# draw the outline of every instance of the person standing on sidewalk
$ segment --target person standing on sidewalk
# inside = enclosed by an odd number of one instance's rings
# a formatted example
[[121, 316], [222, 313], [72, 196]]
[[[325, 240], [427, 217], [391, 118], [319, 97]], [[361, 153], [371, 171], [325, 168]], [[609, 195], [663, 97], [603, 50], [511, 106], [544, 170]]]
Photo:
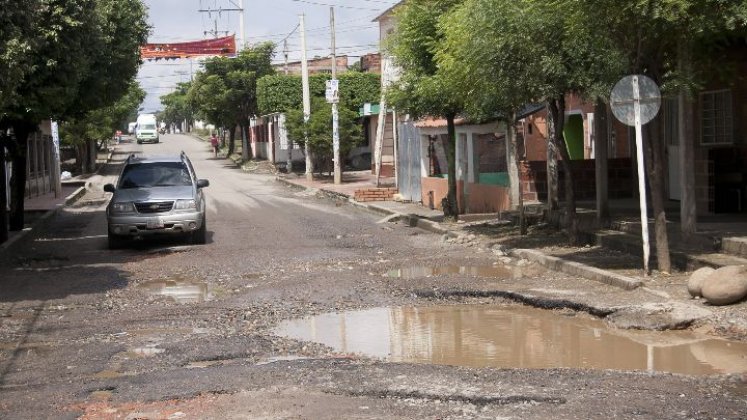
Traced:
[[215, 133], [214, 132], [211, 136], [210, 141], [214, 153], [214, 157], [217, 158], [218, 156], [219, 142], [217, 137]]

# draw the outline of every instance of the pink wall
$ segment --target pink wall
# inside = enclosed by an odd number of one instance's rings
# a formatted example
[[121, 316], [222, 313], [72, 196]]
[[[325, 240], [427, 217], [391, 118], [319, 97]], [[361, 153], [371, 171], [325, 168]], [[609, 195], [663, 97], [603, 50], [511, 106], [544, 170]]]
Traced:
[[[469, 193], [469, 213], [489, 213], [510, 210], [510, 192], [508, 188], [501, 187], [490, 185], [477, 184], [469, 183], [468, 187]], [[448, 182], [446, 178], [425, 177], [421, 179], [422, 200], [423, 205], [428, 207], [432, 205], [436, 209], [442, 209], [441, 204], [442, 199], [448, 195]], [[457, 184], [457, 194], [459, 202], [460, 213], [464, 214], [464, 204], [461, 199], [463, 192], [464, 182], [460, 180]]]

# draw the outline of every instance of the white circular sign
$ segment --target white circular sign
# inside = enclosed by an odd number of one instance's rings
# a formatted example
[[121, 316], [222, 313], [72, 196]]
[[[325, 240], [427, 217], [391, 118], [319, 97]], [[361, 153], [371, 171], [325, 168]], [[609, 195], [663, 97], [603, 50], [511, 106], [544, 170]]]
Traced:
[[632, 126], [636, 124], [635, 105], [637, 102], [640, 106], [640, 125], [646, 124], [655, 118], [658, 113], [661, 106], [661, 94], [658, 86], [652, 79], [644, 75], [632, 75], [624, 77], [616, 84], [611, 93], [610, 103], [614, 116], [625, 125]]

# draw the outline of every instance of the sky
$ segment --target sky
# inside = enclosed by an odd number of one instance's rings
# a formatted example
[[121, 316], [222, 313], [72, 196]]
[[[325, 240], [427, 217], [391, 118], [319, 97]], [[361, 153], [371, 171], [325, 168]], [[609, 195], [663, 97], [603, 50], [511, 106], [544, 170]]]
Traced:
[[[395, 0], [243, 0], [245, 41], [250, 45], [266, 41], [272, 41], [279, 44], [276, 50], [275, 62], [283, 62], [283, 39], [288, 39], [289, 61], [298, 61], [301, 57], [301, 40], [297, 29], [302, 13], [305, 17], [307, 57], [329, 56], [331, 51], [330, 6], [335, 7], [336, 47], [337, 55], [348, 55], [350, 65], [362, 55], [378, 51], [378, 24], [371, 21], [399, 1]], [[182, 42], [213, 38], [216, 26], [220, 36], [235, 33], [239, 42], [239, 12], [199, 12], [199, 10], [212, 10], [238, 8], [239, 0], [143, 0], [149, 9], [149, 22], [152, 27], [148, 42]], [[143, 104], [144, 112], [154, 112], [161, 109], [159, 97], [172, 91], [179, 82], [189, 81], [191, 76], [200, 70], [200, 60], [196, 59], [145, 61], [138, 74], [139, 83], [148, 94]]]

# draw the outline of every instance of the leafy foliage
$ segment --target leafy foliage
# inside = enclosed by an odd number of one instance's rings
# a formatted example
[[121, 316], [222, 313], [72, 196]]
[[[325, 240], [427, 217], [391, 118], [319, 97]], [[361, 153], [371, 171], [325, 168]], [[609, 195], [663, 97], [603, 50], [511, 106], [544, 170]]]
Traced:
[[[276, 112], [286, 112], [302, 108], [302, 81], [300, 76], [284, 75], [265, 76], [259, 80], [257, 88], [258, 92], [258, 102], [260, 114], [266, 114]], [[339, 75], [340, 85], [340, 99], [342, 104], [347, 104], [350, 110], [356, 110], [365, 103], [369, 102], [374, 103], [379, 101], [380, 93], [380, 75], [368, 73], [347, 72]], [[324, 98], [327, 80], [331, 79], [330, 75], [318, 74], [309, 76], [310, 97]]]
[[[233, 127], [238, 126], [245, 128], [249, 126], [249, 118], [258, 113], [257, 88], [257, 81], [261, 78], [274, 73], [271, 60], [274, 54], [274, 44], [267, 42], [242, 50], [235, 58], [217, 57], [206, 60], [204, 71], [198, 73], [188, 91], [187, 98], [190, 106], [198, 116], [217, 126], [224, 127]], [[233, 152], [235, 146], [233, 137], [230, 137], [229, 154]]]
[[63, 144], [78, 145], [93, 140], [95, 141], [112, 138], [116, 130], [121, 130], [127, 122], [129, 117], [138, 107], [145, 97], [146, 93], [136, 82], [131, 82], [128, 92], [114, 104], [110, 106], [93, 110], [77, 118], [68, 119], [60, 125], [60, 137]]
[[[333, 155], [332, 134], [332, 112], [331, 107], [323, 98], [314, 97], [311, 104], [312, 108], [308, 124], [304, 124], [303, 113], [302, 109], [293, 109], [287, 112], [286, 122], [289, 138], [296, 143], [305, 144], [304, 138], [308, 138], [309, 147], [316, 161], [314, 167], [320, 170], [331, 168]], [[362, 141], [362, 133], [361, 126], [357, 123], [358, 113], [341, 103], [338, 122], [340, 143], [340, 156], [346, 156], [350, 150]]]
[[464, 104], [456, 82], [441, 70], [436, 58], [439, 46], [446, 36], [446, 27], [440, 24], [442, 17], [459, 4], [461, 0], [413, 0], [405, 3], [395, 12], [398, 25], [387, 44], [387, 49], [403, 72], [400, 81], [387, 91], [387, 100], [398, 108], [416, 117], [426, 116], [443, 117], [462, 113]]
[[[127, 91], [130, 82], [136, 74], [139, 63], [139, 46], [147, 40], [146, 8], [140, 0], [86, 0], [74, 1], [52, 0], [28, 0], [24, 12], [30, 15], [18, 25], [5, 30], [0, 41], [12, 47], [3, 57], [3, 65], [9, 68], [9, 79], [0, 76], [1, 84], [14, 86], [0, 113], [0, 122], [9, 125], [11, 120], [23, 120], [35, 123], [44, 118], [64, 119], [68, 116], [80, 115], [90, 110], [111, 105]], [[26, 55], [19, 62], [6, 61], [5, 57], [20, 51]], [[12, 9], [18, 5], [3, 8]]]
[[187, 94], [191, 86], [191, 82], [178, 83], [176, 90], [160, 97], [161, 103], [164, 107], [159, 119], [168, 125], [173, 124], [178, 124], [185, 120], [190, 121], [194, 120], [194, 111], [191, 103], [189, 102]]
[[401, 67], [402, 73], [400, 80], [386, 91], [386, 97], [396, 107], [416, 117], [426, 116], [446, 118], [448, 132], [445, 147], [448, 164], [448, 191], [447, 202], [444, 208], [445, 215], [452, 218], [458, 218], [455, 152], [456, 150], [455, 117], [464, 111], [465, 105], [459, 81], [452, 78], [452, 74], [443, 71], [436, 58], [439, 46], [446, 36], [446, 28], [440, 21], [462, 2], [461, 0], [413, 0], [402, 3], [395, 11], [397, 26], [386, 47], [395, 59], [395, 63]]
[[[0, 102], [0, 131], [12, 127], [15, 137], [4, 136], [0, 139], [11, 151], [14, 175], [12, 179], [10, 229], [15, 230], [23, 228], [23, 201], [26, 173], [26, 143], [30, 132], [35, 131], [40, 120], [50, 118], [64, 120], [83, 115], [92, 110], [111, 106], [127, 92], [140, 64], [139, 48], [147, 39], [146, 9], [141, 0], [27, 0], [0, 7], [0, 45], [9, 49], [0, 53], [0, 88], [3, 92]], [[5, 222], [0, 228], [4, 230]]]
[[198, 73], [188, 93], [189, 100], [200, 115], [216, 125], [226, 125], [231, 122], [247, 126], [250, 116], [257, 114], [257, 82], [260, 78], [274, 73], [271, 63], [275, 46], [271, 43], [264, 43], [242, 50], [235, 58], [221, 57], [216, 57], [206, 60], [204, 71]]

